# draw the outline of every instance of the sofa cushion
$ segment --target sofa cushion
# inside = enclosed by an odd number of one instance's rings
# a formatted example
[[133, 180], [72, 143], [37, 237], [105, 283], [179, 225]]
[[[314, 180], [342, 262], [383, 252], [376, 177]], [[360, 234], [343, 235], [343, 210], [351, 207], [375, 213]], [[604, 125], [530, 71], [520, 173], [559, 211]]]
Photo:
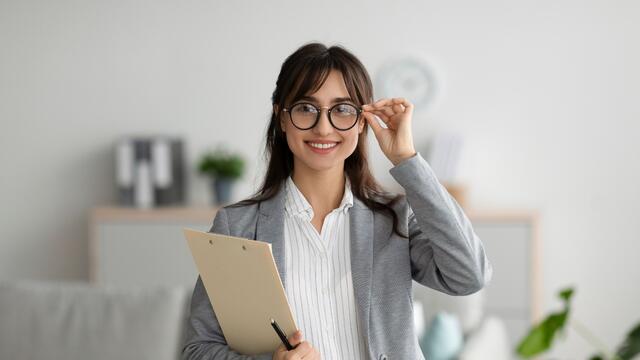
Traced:
[[0, 286], [0, 359], [45, 359], [49, 360], [100, 359], [176, 359], [181, 349], [183, 324], [186, 309], [187, 289], [176, 288], [119, 289], [108, 287], [96, 287], [86, 283], [2, 282]]

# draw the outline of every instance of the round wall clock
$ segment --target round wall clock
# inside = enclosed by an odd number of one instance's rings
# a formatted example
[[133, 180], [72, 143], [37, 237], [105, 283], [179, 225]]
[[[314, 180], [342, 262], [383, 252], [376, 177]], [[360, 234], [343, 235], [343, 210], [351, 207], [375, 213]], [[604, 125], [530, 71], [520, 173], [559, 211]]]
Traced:
[[417, 110], [426, 110], [433, 104], [439, 89], [439, 85], [435, 74], [432, 68], [427, 62], [414, 57], [407, 57], [386, 62], [379, 71], [376, 77], [376, 92], [380, 95], [375, 98], [379, 98], [402, 97], [406, 98], [414, 104]]

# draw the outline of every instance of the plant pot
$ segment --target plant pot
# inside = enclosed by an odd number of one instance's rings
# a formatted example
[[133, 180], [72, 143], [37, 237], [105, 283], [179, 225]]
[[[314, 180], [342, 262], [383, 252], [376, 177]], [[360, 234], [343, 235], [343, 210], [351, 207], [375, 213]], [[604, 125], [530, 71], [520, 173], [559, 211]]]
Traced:
[[230, 202], [232, 193], [233, 187], [235, 180], [231, 178], [225, 177], [214, 177], [212, 180], [212, 185], [214, 197], [213, 202], [215, 205], [219, 206], [227, 204]]

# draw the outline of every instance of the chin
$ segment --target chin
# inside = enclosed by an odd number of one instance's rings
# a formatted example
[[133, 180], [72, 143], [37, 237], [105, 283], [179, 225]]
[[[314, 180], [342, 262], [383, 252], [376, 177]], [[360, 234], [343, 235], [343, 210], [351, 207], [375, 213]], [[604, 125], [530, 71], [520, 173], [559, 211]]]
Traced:
[[337, 166], [343, 166], [344, 162], [344, 160], [339, 160], [335, 161], [303, 161], [306, 167], [307, 167], [316, 171], [324, 171], [329, 170], [336, 167]]
[[297, 156], [295, 153], [294, 156], [300, 164], [301, 163], [304, 167], [311, 169], [315, 171], [324, 171], [329, 170], [338, 166], [343, 167], [345, 159], [342, 155], [338, 154], [334, 157], [321, 158], [316, 156], [313, 154], [305, 154], [302, 156]]
[[[302, 146], [297, 148], [297, 151], [294, 151], [294, 158], [304, 166], [315, 171], [326, 171], [338, 167], [343, 168], [345, 160], [354, 152], [357, 144], [352, 144], [353, 150], [345, 152], [344, 148], [340, 151], [333, 154], [329, 154], [326, 156], [320, 155], [313, 152], [308, 149], [306, 144], [302, 144]], [[341, 142], [340, 146], [344, 146], [348, 144]]]

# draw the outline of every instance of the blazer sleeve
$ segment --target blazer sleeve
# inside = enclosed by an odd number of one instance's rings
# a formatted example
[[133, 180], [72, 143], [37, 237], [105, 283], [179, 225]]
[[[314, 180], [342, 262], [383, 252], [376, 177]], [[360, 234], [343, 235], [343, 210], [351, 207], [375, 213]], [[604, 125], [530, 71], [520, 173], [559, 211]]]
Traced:
[[[190, 314], [186, 325], [185, 340], [182, 353], [182, 360], [272, 360], [272, 353], [249, 356], [240, 354], [231, 350], [228, 346], [214, 312], [210, 301], [201, 279], [199, 275], [194, 289], [191, 301]], [[217, 213], [214, 219], [212, 227], [208, 232], [229, 235], [228, 217], [224, 208], [221, 208]]]
[[467, 295], [477, 292], [490, 282], [493, 271], [492, 266], [487, 257], [481, 240], [475, 233], [469, 220], [457, 202], [439, 182], [430, 166], [419, 152], [412, 157], [403, 161], [390, 169], [390, 173], [399, 184], [405, 189], [408, 206], [408, 226], [411, 269], [413, 279], [423, 285], [451, 295]]

